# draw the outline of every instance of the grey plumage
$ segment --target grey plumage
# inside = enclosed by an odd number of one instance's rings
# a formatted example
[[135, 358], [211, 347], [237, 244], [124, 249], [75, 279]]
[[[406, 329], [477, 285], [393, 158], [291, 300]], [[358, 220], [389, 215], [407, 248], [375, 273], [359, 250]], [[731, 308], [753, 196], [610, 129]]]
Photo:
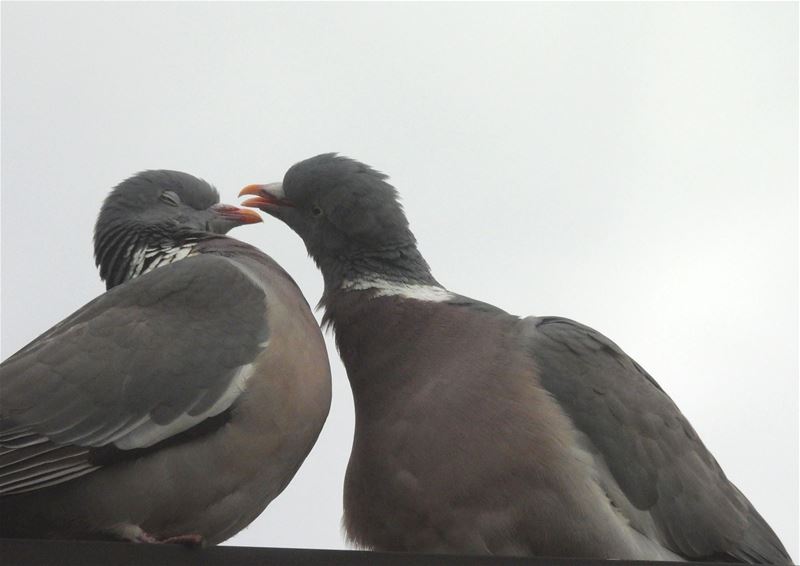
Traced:
[[250, 185], [241, 192], [254, 197], [245, 202], [283, 220], [300, 235], [325, 276], [325, 320], [332, 326], [354, 395], [356, 415], [355, 437], [345, 483], [345, 528], [355, 545], [382, 550], [613, 558], [618, 559], [765, 562], [787, 564], [790, 560], [778, 538], [745, 497], [732, 485], [676, 406], [651, 376], [606, 337], [587, 327], [563, 318], [518, 318], [496, 307], [449, 292], [437, 283], [419, 252], [395, 193], [383, 174], [347, 158], [325, 153], [291, 167], [282, 184]]
[[96, 258], [110, 289], [0, 364], [0, 536], [79, 538], [117, 538], [148, 541], [184, 537], [213, 544], [228, 538], [252, 521], [287, 484], [315, 442], [330, 407], [330, 379], [326, 352], [319, 328], [295, 283], [272, 259], [252, 247], [222, 235], [236, 225], [258, 221], [257, 213], [217, 203], [216, 190], [198, 179], [179, 172], [153, 171], [134, 176], [112, 191], [99, 215], [95, 236]]

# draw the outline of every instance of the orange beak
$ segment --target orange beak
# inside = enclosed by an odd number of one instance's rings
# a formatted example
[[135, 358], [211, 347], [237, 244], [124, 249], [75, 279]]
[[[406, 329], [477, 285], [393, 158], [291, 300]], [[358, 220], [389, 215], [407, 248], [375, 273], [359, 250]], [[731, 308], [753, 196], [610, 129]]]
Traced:
[[263, 220], [259, 214], [252, 209], [242, 208], [236, 206], [224, 204], [217, 204], [212, 207], [216, 214], [223, 218], [231, 220], [239, 224], [250, 224], [263, 222]]
[[272, 183], [268, 184], [252, 184], [245, 187], [240, 191], [239, 196], [254, 196], [241, 203], [245, 206], [257, 208], [265, 211], [274, 210], [279, 207], [294, 207], [294, 204], [286, 198], [281, 183]]

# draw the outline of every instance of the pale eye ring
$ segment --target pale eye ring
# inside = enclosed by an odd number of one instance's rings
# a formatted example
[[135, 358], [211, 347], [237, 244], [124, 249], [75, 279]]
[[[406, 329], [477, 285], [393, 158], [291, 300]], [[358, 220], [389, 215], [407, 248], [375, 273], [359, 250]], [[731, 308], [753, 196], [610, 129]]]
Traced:
[[177, 206], [181, 203], [180, 198], [175, 192], [170, 190], [165, 190], [160, 196], [160, 200], [172, 206]]
[[321, 208], [317, 205], [313, 205], [311, 211], [312, 215], [316, 217], [320, 216], [323, 212]]

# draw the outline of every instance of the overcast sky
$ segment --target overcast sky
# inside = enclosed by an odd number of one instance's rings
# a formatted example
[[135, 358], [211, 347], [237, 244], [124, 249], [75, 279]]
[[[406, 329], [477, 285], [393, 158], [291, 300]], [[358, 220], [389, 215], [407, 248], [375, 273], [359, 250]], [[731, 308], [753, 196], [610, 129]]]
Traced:
[[[322, 152], [339, 151], [388, 173], [399, 190], [422, 251], [440, 282], [454, 291], [490, 302], [519, 315], [563, 315], [603, 331], [653, 374], [684, 412], [731, 479], [749, 497], [798, 561], [798, 7], [797, 3], [609, 4], [268, 4], [188, 3], [38, 4], [2, 2], [2, 353], [3, 359], [104, 290], [92, 262], [91, 230], [100, 204], [110, 188], [131, 173], [156, 167], [183, 170], [211, 181], [229, 203], [246, 183], [278, 181], [292, 163]], [[340, 548], [341, 486], [352, 439], [353, 407], [346, 376], [328, 335], [334, 382], [333, 407], [320, 440], [291, 485], [233, 544]], [[264, 249], [293, 275], [312, 305], [319, 299], [323, 282], [297, 236], [269, 217], [263, 225], [241, 227], [231, 234]]]

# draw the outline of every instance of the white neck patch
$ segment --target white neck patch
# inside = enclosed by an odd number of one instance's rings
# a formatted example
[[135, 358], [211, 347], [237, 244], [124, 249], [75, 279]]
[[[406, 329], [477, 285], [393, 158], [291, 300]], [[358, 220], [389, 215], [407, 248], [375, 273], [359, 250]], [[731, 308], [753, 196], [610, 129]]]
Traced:
[[159, 267], [170, 264], [185, 258], [193, 254], [196, 244], [197, 243], [194, 242], [175, 247], [151, 247], [137, 248], [133, 252], [127, 279], [129, 280], [149, 272]]
[[411, 284], [399, 283], [381, 279], [344, 281], [340, 289], [349, 291], [368, 290], [376, 291], [374, 296], [398, 296], [404, 298], [432, 302], [443, 302], [452, 299], [454, 295], [450, 292], [442, 287], [433, 285]]

